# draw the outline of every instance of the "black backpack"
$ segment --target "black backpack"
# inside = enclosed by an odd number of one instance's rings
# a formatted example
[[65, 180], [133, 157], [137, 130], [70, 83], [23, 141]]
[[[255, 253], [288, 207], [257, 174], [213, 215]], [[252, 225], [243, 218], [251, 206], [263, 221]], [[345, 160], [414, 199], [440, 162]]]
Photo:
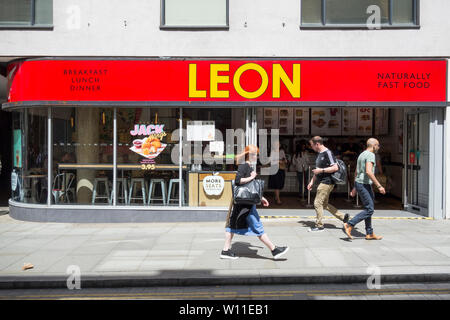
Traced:
[[331, 178], [336, 184], [341, 185], [346, 184], [347, 180], [347, 169], [345, 164], [342, 160], [338, 159], [336, 160], [338, 167], [338, 171], [334, 172], [331, 176]]

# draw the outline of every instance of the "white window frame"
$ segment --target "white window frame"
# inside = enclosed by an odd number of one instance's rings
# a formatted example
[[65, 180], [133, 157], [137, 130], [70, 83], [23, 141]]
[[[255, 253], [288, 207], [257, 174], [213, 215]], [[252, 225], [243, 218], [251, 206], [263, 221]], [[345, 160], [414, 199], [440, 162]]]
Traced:
[[187, 26], [179, 25], [174, 26], [168, 25], [166, 24], [165, 17], [166, 12], [165, 11], [165, 4], [166, 0], [161, 0], [161, 20], [160, 29], [165, 30], [190, 30], [188, 29], [195, 30], [229, 30], [229, 0], [225, 0], [226, 2], [226, 21], [225, 25], [185, 25]]
[[[367, 29], [367, 24], [326, 24], [326, 0], [319, 0], [322, 2], [321, 23], [302, 23], [302, 13], [300, 13], [300, 29]], [[414, 20], [413, 24], [397, 24], [393, 23], [393, 13], [392, 15], [393, 2], [394, 0], [389, 0], [389, 20], [388, 24], [381, 24], [381, 29], [420, 29], [420, 0], [414, 0], [413, 7], [413, 16]], [[301, 4], [300, 6], [300, 12], [301, 10]]]
[[[0, 30], [3, 29], [53, 29], [53, 22], [54, 20], [52, 16], [52, 20], [50, 24], [37, 24], [36, 21], [36, 0], [31, 0], [31, 9], [30, 7], [31, 13], [30, 20], [28, 24], [24, 24], [16, 23], [18, 24], [10, 23], [5, 23], [1, 21], [0, 22]], [[53, 15], [53, 0], [51, 1], [52, 11], [52, 15]]]

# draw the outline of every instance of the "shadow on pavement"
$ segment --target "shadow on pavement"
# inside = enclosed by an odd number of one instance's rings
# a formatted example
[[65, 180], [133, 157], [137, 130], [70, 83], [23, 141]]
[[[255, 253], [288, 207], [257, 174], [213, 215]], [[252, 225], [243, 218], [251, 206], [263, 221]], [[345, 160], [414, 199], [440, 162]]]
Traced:
[[[361, 238], [365, 239], [366, 234], [359, 232], [355, 227], [352, 231], [353, 240], [358, 240], [356, 239]], [[303, 227], [310, 228], [315, 227], [315, 222], [313, 221], [298, 221], [299, 224], [303, 225]], [[336, 225], [332, 224], [326, 224], [325, 222], [324, 227], [324, 229], [341, 229], [344, 234], [345, 234], [344, 229], [341, 227], [337, 227]], [[339, 238], [342, 240], [351, 242], [351, 240], [346, 237], [344, 238]]]
[[[303, 227], [311, 228], [315, 227], [315, 222], [313, 221], [298, 221], [298, 223], [303, 225]], [[325, 223], [324, 226], [325, 229], [340, 229], [340, 228], [332, 224], [329, 224]]]
[[[355, 228], [354, 227], [351, 233], [353, 240], [358, 240], [362, 238], [363, 238], [364, 240], [366, 235], [360, 232]], [[343, 228], [342, 227], [342, 231], [345, 236], [345, 238], [339, 238], [342, 240], [346, 241], [351, 242], [352, 240], [348, 238]]]
[[261, 246], [255, 246], [249, 243], [245, 242], [236, 242], [232, 244], [232, 250], [237, 256], [258, 259], [262, 259], [280, 261], [286, 261], [287, 259], [275, 259], [259, 255], [257, 249], [253, 249], [251, 248], [256, 248], [266, 250], [270, 250], [266, 248]]

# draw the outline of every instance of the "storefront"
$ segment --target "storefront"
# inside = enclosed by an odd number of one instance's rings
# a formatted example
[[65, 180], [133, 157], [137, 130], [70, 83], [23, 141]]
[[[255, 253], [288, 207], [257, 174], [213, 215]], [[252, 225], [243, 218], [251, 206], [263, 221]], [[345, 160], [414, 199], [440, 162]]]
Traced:
[[[11, 188], [10, 215], [18, 219], [37, 221], [114, 222], [224, 220], [231, 197], [231, 183], [236, 171], [235, 156], [249, 143], [258, 144], [262, 150], [261, 160], [269, 158], [269, 146], [276, 136], [292, 155], [300, 141], [306, 141], [312, 135], [322, 135], [338, 149], [376, 135], [386, 147], [386, 168], [397, 185], [392, 192], [399, 200], [403, 209], [432, 217], [442, 216], [445, 205], [443, 172], [445, 164], [443, 155], [447, 76], [447, 60], [295, 60], [291, 59], [213, 60], [188, 59], [94, 60], [76, 60], [47, 58], [13, 62], [8, 67], [8, 100], [2, 108], [13, 113], [13, 165]], [[284, 192], [296, 192], [299, 187], [289, 168]]]

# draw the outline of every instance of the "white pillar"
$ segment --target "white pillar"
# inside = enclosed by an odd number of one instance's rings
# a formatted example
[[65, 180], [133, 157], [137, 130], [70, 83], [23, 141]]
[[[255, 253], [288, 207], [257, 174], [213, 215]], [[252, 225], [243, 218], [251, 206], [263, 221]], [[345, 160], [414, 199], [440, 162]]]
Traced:
[[[77, 163], [86, 164], [97, 164], [99, 161], [99, 151], [97, 147], [93, 147], [94, 144], [98, 143], [99, 139], [99, 109], [95, 108], [82, 108], [80, 107], [76, 109], [77, 143], [79, 143], [76, 149], [76, 155]], [[96, 175], [96, 171], [89, 169], [79, 169], [77, 172], [77, 199], [80, 204], [89, 204], [91, 200], [94, 180]]]
[[444, 192], [445, 197], [444, 202], [445, 218], [450, 220], [450, 148], [448, 144], [450, 143], [450, 107], [447, 107], [445, 111], [445, 120], [444, 125], [445, 129], [444, 138], [444, 164], [445, 176], [446, 178], [444, 182]]
[[[445, 110], [444, 121], [444, 147], [444, 172], [445, 176], [444, 183], [444, 215], [443, 215], [445, 219], [450, 219], [450, 146], [447, 144], [450, 143], [450, 108], [448, 105]], [[447, 72], [447, 92], [450, 92], [450, 77]], [[449, 102], [446, 103], [449, 105]], [[449, 63], [449, 61], [446, 62]]]

